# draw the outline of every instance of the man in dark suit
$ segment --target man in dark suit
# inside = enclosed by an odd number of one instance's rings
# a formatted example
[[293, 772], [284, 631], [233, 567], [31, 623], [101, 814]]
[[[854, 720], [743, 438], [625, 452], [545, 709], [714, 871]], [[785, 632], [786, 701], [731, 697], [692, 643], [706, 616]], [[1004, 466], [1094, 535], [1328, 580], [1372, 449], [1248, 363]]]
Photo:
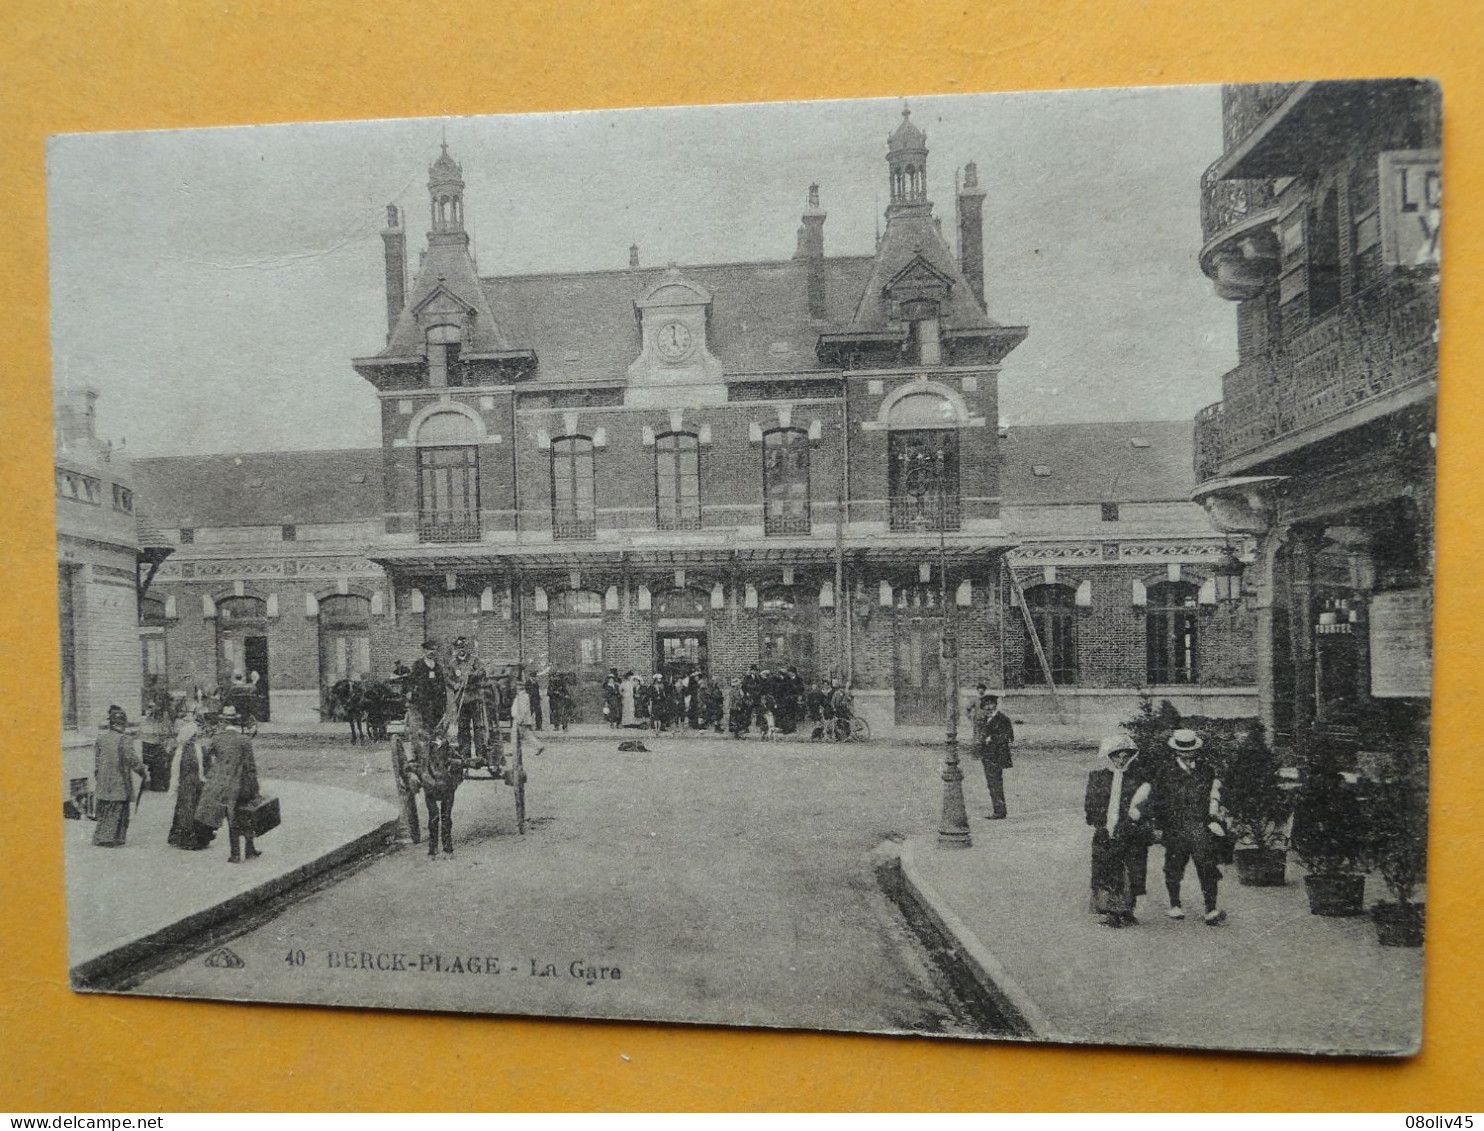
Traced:
[[1011, 748], [1014, 738], [1013, 726], [1008, 717], [999, 710], [999, 699], [979, 684], [980, 698], [968, 710], [974, 723], [977, 753], [981, 760], [992, 805], [988, 819], [1004, 819], [1007, 815], [1003, 778], [1004, 770], [1013, 767]]
[[446, 672], [437, 657], [437, 642], [431, 639], [422, 642], [423, 655], [412, 665], [411, 670], [405, 681], [405, 685], [410, 705], [418, 714], [424, 729], [436, 726], [446, 711], [447, 701]]
[[1196, 757], [1204, 742], [1195, 731], [1177, 728], [1167, 742], [1175, 757], [1156, 781], [1153, 796], [1154, 819], [1162, 834], [1165, 853], [1164, 874], [1170, 905], [1166, 915], [1173, 919], [1185, 919], [1180, 889], [1187, 864], [1193, 863], [1203, 896], [1206, 925], [1218, 926], [1226, 920], [1226, 913], [1218, 908], [1218, 886], [1221, 875], [1217, 859], [1226, 829], [1218, 818], [1220, 810], [1220, 781], [1211, 765]]

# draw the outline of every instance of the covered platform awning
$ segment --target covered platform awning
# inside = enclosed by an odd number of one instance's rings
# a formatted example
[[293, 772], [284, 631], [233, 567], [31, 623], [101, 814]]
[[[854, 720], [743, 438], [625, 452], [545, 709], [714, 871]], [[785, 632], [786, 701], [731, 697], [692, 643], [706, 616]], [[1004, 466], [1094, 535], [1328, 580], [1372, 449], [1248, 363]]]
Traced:
[[[753, 542], [654, 547], [487, 544], [413, 546], [373, 550], [366, 556], [392, 573], [411, 574], [556, 571], [579, 569], [659, 570], [729, 566], [833, 566], [837, 555], [836, 545], [815, 540], [776, 543], [772, 540], [765, 544]], [[839, 549], [846, 562], [904, 566], [937, 559], [941, 551], [936, 538], [903, 540], [886, 535], [873, 539], [847, 538]], [[1010, 538], [951, 534], [944, 538], [941, 555], [959, 564], [966, 561], [995, 562], [1018, 544]]]

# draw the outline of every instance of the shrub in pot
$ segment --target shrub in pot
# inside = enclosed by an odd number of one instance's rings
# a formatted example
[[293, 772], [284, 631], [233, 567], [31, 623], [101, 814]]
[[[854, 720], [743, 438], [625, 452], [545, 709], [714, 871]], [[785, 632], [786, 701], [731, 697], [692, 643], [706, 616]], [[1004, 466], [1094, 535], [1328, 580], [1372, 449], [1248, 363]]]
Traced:
[[1280, 784], [1278, 760], [1266, 744], [1260, 723], [1252, 722], [1227, 757], [1221, 774], [1223, 803], [1228, 815], [1229, 828], [1238, 845], [1234, 853], [1239, 882], [1251, 886], [1283, 886], [1286, 882], [1286, 861], [1289, 839], [1286, 830], [1294, 809], [1294, 797]]
[[1427, 804], [1425, 788], [1411, 778], [1402, 777], [1381, 784], [1374, 795], [1371, 805], [1371, 826], [1374, 843], [1374, 862], [1393, 899], [1374, 904], [1371, 913], [1381, 944], [1391, 946], [1421, 946], [1424, 932], [1424, 905], [1414, 899], [1425, 875], [1427, 848]]
[[1363, 913], [1365, 873], [1368, 867], [1370, 841], [1366, 813], [1358, 797], [1337, 770], [1325, 768], [1312, 773], [1302, 789], [1296, 807], [1290, 841], [1292, 850], [1308, 873], [1304, 879], [1312, 914], [1330, 916], [1358, 915]]

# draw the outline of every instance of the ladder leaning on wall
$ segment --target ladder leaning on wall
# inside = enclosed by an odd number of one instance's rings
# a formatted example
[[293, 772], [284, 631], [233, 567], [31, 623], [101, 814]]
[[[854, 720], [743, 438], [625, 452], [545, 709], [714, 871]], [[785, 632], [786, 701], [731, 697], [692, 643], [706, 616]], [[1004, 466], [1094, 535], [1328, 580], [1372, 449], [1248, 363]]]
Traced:
[[1051, 694], [1054, 711], [1059, 722], [1066, 722], [1062, 703], [1058, 693], [1056, 683], [1036, 626], [1028, 606], [1024, 589], [1017, 575], [1007, 560], [1002, 558], [1004, 569], [1012, 588], [1014, 602], [1020, 610], [1030, 643]]

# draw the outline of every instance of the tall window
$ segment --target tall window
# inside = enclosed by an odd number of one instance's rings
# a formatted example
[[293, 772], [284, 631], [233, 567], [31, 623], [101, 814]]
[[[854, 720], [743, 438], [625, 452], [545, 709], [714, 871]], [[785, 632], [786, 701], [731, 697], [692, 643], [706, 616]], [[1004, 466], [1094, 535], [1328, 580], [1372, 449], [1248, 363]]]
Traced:
[[332, 595], [319, 600], [320, 665], [322, 690], [326, 694], [336, 683], [348, 678], [368, 675], [371, 671], [370, 626], [370, 600], [357, 595]]
[[666, 433], [656, 438], [657, 524], [660, 530], [692, 530], [701, 528], [699, 488], [699, 448], [697, 436], [689, 433]]
[[552, 441], [551, 453], [553, 533], [555, 539], [590, 539], [595, 537], [596, 529], [594, 494], [594, 458], [592, 440], [582, 436], [569, 436]]
[[165, 602], [159, 598], [147, 597], [139, 601], [139, 618], [143, 668], [143, 696], [145, 704], [153, 701], [160, 692], [168, 692], [168, 660], [166, 630], [168, 624]]
[[1308, 269], [1309, 312], [1311, 319], [1317, 319], [1336, 307], [1341, 297], [1340, 259], [1340, 235], [1338, 211], [1338, 192], [1332, 184], [1313, 205], [1309, 224]]
[[418, 449], [418, 526], [420, 540], [426, 542], [476, 542], [480, 537], [477, 447], [446, 447], [422, 447]]
[[1197, 586], [1183, 582], [1165, 582], [1148, 588], [1147, 624], [1148, 680], [1151, 685], [1186, 684], [1197, 682], [1198, 590]]
[[766, 433], [764, 437], [764, 474], [765, 534], [810, 533], [810, 450], [807, 432], [797, 429], [778, 429]]
[[818, 627], [818, 606], [813, 594], [801, 588], [777, 586], [764, 590], [759, 601], [759, 664], [774, 671], [796, 666], [804, 678], [810, 678], [815, 670], [815, 644]]
[[957, 432], [951, 429], [891, 431], [889, 446], [888, 473], [890, 499], [890, 526], [893, 531], [931, 530], [957, 530], [959, 526], [959, 469]]
[[[1075, 591], [1066, 585], [1038, 585], [1025, 590], [1025, 606], [1037, 635], [1053, 680], [1057, 686], [1076, 684], [1077, 678]], [[1045, 683], [1045, 673], [1031, 641], [1027, 638], [1023, 663], [1024, 679], [1027, 685]]]

